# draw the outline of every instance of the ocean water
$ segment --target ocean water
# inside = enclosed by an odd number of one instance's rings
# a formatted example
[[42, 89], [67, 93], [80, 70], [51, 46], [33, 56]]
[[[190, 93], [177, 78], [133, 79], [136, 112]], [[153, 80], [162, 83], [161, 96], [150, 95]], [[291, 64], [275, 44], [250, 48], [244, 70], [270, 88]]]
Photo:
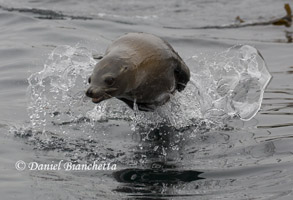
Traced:
[[[293, 196], [293, 133], [292, 114], [293, 86], [292, 27], [270, 25], [266, 23], [286, 15], [284, 4], [291, 1], [272, 1], [248, 0], [240, 1], [224, 0], [138, 1], [128, 0], [94, 1], [14, 0], [10, 1], [0, 0], [0, 135], [1, 139], [0, 154], [0, 187], [1, 199], [182, 199], [271, 199], [290, 200]], [[96, 106], [84, 97], [87, 78], [96, 62], [90, 55], [95, 54], [102, 54], [111, 41], [127, 32], [146, 32], [158, 35], [169, 42], [189, 66], [194, 75], [199, 73], [193, 60], [212, 67], [212, 61], [221, 62], [220, 55], [236, 45], [250, 45], [260, 51], [273, 78], [265, 90], [260, 111], [250, 120], [244, 121], [231, 117], [220, 118], [221, 124], [210, 123], [217, 115], [203, 117], [200, 112], [200, 100], [188, 95], [192, 84], [182, 95], [178, 94], [169, 104], [153, 115], [132, 111], [115, 99]], [[67, 163], [80, 164], [96, 162], [101, 163], [110, 163], [116, 166], [115, 170], [28, 170], [29, 163], [50, 164]], [[21, 160], [27, 164], [25, 171], [17, 170], [15, 164]], [[155, 123], [167, 119], [172, 126], [159, 126]], [[235, 26], [237, 16], [244, 20], [239, 26]]]

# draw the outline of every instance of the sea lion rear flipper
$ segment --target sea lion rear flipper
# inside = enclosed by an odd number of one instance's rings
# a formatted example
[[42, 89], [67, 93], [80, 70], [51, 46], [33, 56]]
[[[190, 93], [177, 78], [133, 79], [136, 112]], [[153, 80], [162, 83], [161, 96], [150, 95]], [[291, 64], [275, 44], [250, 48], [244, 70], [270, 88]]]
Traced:
[[190, 73], [189, 69], [186, 65], [182, 60], [179, 60], [177, 66], [175, 68], [174, 73], [176, 80], [176, 88], [179, 92], [183, 90], [190, 79]]

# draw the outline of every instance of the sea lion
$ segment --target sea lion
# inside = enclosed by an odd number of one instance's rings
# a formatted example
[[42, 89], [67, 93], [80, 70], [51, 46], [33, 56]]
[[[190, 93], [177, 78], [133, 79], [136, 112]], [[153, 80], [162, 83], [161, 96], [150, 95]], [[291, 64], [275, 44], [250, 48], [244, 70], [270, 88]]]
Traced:
[[144, 33], [128, 33], [115, 40], [107, 49], [102, 59], [97, 63], [89, 80], [90, 86], [86, 92], [86, 95], [91, 98], [94, 103], [98, 103], [109, 98], [114, 97], [126, 103], [130, 108], [134, 109], [134, 102], [136, 103], [139, 110], [146, 111], [153, 111], [158, 106], [162, 105], [168, 101], [173, 93], [177, 90], [182, 92], [190, 78], [190, 73], [189, 69], [179, 55], [173, 49], [170, 44], [155, 35]]

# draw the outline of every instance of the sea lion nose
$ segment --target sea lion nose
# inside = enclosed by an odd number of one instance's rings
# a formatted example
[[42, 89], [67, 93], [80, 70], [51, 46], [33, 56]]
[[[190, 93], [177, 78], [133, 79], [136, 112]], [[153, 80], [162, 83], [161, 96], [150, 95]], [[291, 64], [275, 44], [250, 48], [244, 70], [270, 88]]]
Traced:
[[86, 92], [86, 96], [87, 96], [91, 98], [93, 97], [93, 88], [92, 87], [88, 88], [88, 90]]

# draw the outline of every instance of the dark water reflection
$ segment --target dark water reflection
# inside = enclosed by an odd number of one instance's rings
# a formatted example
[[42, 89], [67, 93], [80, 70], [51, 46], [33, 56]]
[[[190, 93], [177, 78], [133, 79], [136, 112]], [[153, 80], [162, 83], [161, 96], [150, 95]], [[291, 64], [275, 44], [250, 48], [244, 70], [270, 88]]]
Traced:
[[[149, 167], [146, 166], [142, 168], [133, 168], [125, 169], [118, 171], [113, 174], [115, 180], [121, 183], [123, 183], [113, 190], [120, 193], [124, 193], [132, 199], [144, 198], [155, 199], [163, 197], [167, 197], [178, 196], [176, 190], [176, 186], [180, 185], [201, 179], [203, 178], [199, 177], [201, 172], [190, 170], [184, 170], [177, 167], [174, 163], [166, 161], [157, 162], [154, 160], [162, 160], [155, 156], [158, 152], [141, 152], [143, 156], [145, 156], [144, 160], [147, 162]], [[141, 155], [135, 155], [139, 158]], [[154, 149], [149, 149], [152, 151]]]
[[123, 184], [118, 186], [114, 191], [128, 194], [131, 198], [129, 199], [136, 199], [139, 197], [148, 197], [148, 199], [153, 199], [162, 197], [185, 196], [185, 194], [180, 195], [176, 194], [176, 187], [184, 185], [184, 184], [203, 179], [203, 177], [200, 177], [201, 172], [193, 170], [183, 170], [181, 161], [183, 154], [182, 150], [184, 143], [184, 136], [172, 127], [163, 126], [163, 127], [154, 130], [147, 135], [140, 137], [145, 137], [141, 142], [138, 148], [134, 153], [133, 159], [142, 165], [141, 168], [130, 168], [117, 171], [113, 173], [115, 180]]

